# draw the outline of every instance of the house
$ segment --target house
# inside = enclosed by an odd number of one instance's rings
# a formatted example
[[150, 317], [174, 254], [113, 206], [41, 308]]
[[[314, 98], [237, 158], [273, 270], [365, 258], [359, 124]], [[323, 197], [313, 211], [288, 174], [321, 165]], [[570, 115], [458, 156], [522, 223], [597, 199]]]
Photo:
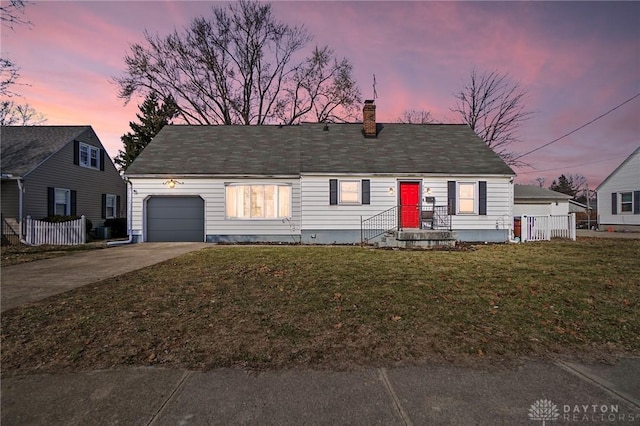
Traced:
[[512, 227], [514, 173], [467, 125], [448, 125], [386, 124], [376, 123], [374, 101], [366, 101], [363, 110], [363, 123], [324, 124], [304, 124], [292, 126], [206, 126], [166, 125], [127, 170], [126, 175], [132, 186], [132, 232], [134, 241], [293, 242], [324, 244], [361, 242], [363, 222], [372, 217], [386, 218], [388, 222], [377, 225], [382, 231], [395, 227], [407, 230], [425, 227], [422, 210], [444, 208], [448, 226], [460, 241], [508, 241]]
[[640, 146], [634, 151], [596, 188], [598, 208], [598, 223], [601, 230], [610, 228], [622, 231], [640, 230]]
[[83, 216], [92, 221], [93, 226], [101, 226], [106, 218], [126, 217], [126, 186], [91, 126], [2, 126], [0, 130], [2, 145], [1, 170], [1, 205], [2, 217], [17, 231], [19, 222], [28, 216], [38, 220], [53, 215]]
[[534, 185], [522, 185], [516, 184], [514, 187], [514, 216], [529, 215], [567, 215], [570, 210], [570, 202], [572, 197], [569, 195]]

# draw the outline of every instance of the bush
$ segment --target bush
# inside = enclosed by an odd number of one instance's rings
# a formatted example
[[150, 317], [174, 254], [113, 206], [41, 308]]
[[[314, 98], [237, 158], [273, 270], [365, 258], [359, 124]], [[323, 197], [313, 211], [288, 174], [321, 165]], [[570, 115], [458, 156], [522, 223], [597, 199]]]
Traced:
[[[76, 220], [81, 218], [77, 216], [65, 215], [51, 215], [53, 216], [48, 216], [40, 220], [47, 222], [54, 223], [58, 223]], [[92, 221], [86, 218], [86, 232], [89, 233], [93, 228]]]
[[111, 227], [111, 234], [112, 238], [121, 238], [127, 236], [127, 222], [126, 218], [114, 218], [105, 220], [104, 225], [106, 227]]

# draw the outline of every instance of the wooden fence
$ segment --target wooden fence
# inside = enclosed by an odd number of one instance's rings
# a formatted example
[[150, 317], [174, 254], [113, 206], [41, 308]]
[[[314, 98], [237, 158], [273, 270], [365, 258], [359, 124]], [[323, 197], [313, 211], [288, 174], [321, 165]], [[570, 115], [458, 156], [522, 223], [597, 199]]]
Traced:
[[549, 215], [531, 216], [523, 215], [521, 218], [521, 242], [532, 241], [538, 241], [549, 240], [552, 238], [566, 238], [576, 241], [576, 225], [575, 212], [567, 215]]
[[25, 224], [25, 239], [28, 244], [35, 245], [77, 245], [86, 243], [86, 221], [84, 215], [80, 219], [64, 222], [54, 223], [31, 219], [28, 215]]

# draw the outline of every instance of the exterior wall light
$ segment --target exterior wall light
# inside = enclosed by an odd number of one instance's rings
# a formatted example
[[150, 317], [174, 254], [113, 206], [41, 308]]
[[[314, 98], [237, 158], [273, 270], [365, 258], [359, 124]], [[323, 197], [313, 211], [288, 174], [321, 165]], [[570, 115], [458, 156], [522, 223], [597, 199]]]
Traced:
[[395, 191], [393, 187], [389, 187], [388, 193], [391, 195], [394, 195], [395, 193]]
[[177, 184], [183, 184], [183, 182], [180, 182], [173, 179], [163, 182], [163, 186], [164, 185], [168, 186], [168, 188], [172, 189], [176, 187]]

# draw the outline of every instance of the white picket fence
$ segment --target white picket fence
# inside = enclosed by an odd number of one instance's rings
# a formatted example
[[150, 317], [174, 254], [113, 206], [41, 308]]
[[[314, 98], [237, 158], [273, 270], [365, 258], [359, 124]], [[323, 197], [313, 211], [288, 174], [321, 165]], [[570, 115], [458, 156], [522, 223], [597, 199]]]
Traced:
[[57, 223], [53, 223], [32, 219], [28, 215], [25, 224], [25, 239], [28, 244], [35, 245], [77, 245], [86, 243], [86, 221], [84, 215], [79, 219], [71, 221]]
[[567, 215], [545, 215], [529, 216], [525, 215], [521, 216], [521, 242], [532, 241], [538, 241], [551, 240], [551, 238], [566, 238], [576, 241], [576, 225], [575, 212]]

